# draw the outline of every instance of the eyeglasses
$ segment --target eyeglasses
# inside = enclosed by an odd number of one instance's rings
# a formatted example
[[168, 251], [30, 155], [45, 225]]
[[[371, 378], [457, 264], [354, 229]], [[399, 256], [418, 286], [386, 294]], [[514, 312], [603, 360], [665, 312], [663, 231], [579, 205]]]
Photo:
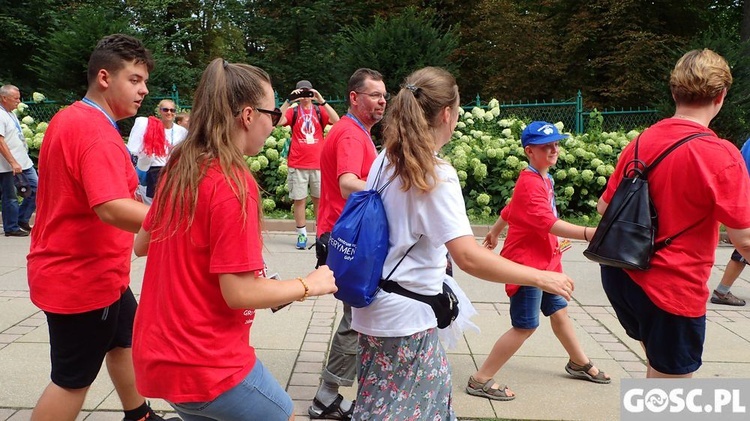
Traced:
[[160, 110], [163, 112], [168, 113], [166, 112], [172, 113], [176, 113], [177, 110], [174, 108], [161, 108]]
[[391, 94], [387, 92], [383, 93], [377, 92], [369, 93], [354, 91], [355, 93], [364, 95], [368, 96], [372, 99], [378, 101], [382, 98], [383, 99], [387, 101], [391, 98]]
[[259, 108], [255, 108], [258, 112], [263, 113], [269, 115], [274, 126], [278, 125], [279, 122], [282, 115], [282, 113], [279, 108], [275, 108], [274, 110], [271, 110]]

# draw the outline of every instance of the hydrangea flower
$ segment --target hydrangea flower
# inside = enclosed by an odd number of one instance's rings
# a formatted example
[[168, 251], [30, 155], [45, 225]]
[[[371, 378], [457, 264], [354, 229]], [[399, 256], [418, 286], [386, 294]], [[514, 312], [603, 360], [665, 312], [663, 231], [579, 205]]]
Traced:
[[268, 148], [275, 148], [277, 147], [277, 143], [275, 139], [276, 138], [270, 137], [265, 141], [265, 147]]
[[19, 113], [23, 113], [24, 112], [28, 109], [28, 105], [22, 102], [20, 103], [19, 103], [16, 109]]
[[598, 165], [600, 166], [596, 167], [596, 173], [597, 173], [602, 176], [604, 176], [608, 175], [607, 172], [606, 166], [604, 165]]
[[494, 98], [490, 100], [488, 104], [488, 107], [492, 109], [497, 108], [499, 108], [499, 101], [496, 99]]
[[559, 169], [561, 170], [557, 170], [554, 175], [554, 179], [560, 181], [565, 180], [567, 177], [567, 172], [563, 169]]
[[575, 192], [574, 188], [571, 186], [566, 186], [564, 189], [564, 195], [567, 197], [572, 197]]
[[257, 173], [261, 168], [261, 163], [256, 160], [255, 160], [251, 162], [250, 166], [250, 170], [255, 173]]
[[468, 175], [466, 171], [462, 170], [458, 170], [457, 173], [457, 175], [460, 181], [465, 181], [468, 177]]
[[38, 92], [33, 92], [32, 97], [33, 101], [37, 103], [41, 103], [42, 102], [46, 99], [45, 95], [42, 94]]
[[45, 133], [48, 127], [48, 123], [46, 122], [40, 122], [36, 127], [37, 134], [38, 133]]
[[464, 121], [466, 121], [466, 124], [470, 125], [474, 125], [474, 120], [472, 118], [468, 118]]
[[591, 160], [590, 164], [592, 168], [596, 168], [603, 164], [603, 161], [597, 158], [595, 158]]
[[607, 184], [607, 180], [604, 176], [600, 176], [598, 177], [597, 178], [597, 183], [598, 185], [603, 187], [604, 186]]
[[465, 123], [461, 121], [459, 121], [456, 126], [458, 129], [462, 129], [466, 127], [466, 123]]
[[476, 166], [475, 166], [473, 171], [474, 177], [477, 181], [481, 181], [482, 180], [486, 177], [488, 173], [486, 164], [480, 164]]
[[267, 156], [269, 160], [273, 162], [278, 161], [280, 156], [278, 151], [274, 149], [269, 149], [265, 152], [266, 158]]
[[488, 205], [490, 201], [490, 197], [487, 193], [482, 193], [477, 196], [476, 200], [477, 204], [481, 205], [482, 206], [486, 206]]
[[494, 117], [498, 117], [500, 113], [500, 108], [497, 106], [493, 107], [492, 106], [490, 112]]
[[554, 122], [554, 126], [558, 129], [558, 131], [562, 133], [564, 128], [564, 123], [560, 121], [559, 121], [555, 123]]
[[594, 176], [594, 172], [588, 169], [581, 171], [581, 175], [582, 179], [586, 182], [590, 182], [593, 180]]
[[262, 204], [263, 210], [267, 212], [272, 210], [276, 208], [276, 204], [274, 200], [270, 198], [265, 198], [262, 200]]
[[502, 130], [501, 134], [507, 138], [513, 137], [512, 136], [512, 132], [510, 128], [506, 128]]
[[256, 161], [260, 163], [260, 167], [261, 169], [265, 169], [269, 164], [269, 161], [267, 157], [262, 155], [258, 155], [260, 156], [257, 156]]
[[506, 163], [509, 168], [516, 168], [520, 160], [515, 156], [510, 156], [506, 158]]
[[279, 166], [277, 171], [282, 177], [286, 177], [288, 174], [288, 166], [285, 164], [283, 164]]
[[29, 125], [34, 123], [34, 118], [30, 116], [24, 116], [22, 120], [23, 123]]

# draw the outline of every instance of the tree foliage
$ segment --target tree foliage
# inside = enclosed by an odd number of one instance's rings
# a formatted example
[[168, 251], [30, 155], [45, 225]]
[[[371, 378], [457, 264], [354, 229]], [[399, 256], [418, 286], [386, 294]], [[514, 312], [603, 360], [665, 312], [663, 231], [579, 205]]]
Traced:
[[85, 85], [84, 67], [95, 41], [110, 32], [132, 33], [145, 41], [158, 62], [149, 82], [151, 93], [167, 92], [174, 84], [183, 98], [191, 95], [206, 64], [216, 57], [258, 65], [270, 72], [276, 88], [284, 95], [301, 79], [308, 79], [327, 97], [345, 97], [344, 85], [353, 70], [368, 65], [384, 73], [389, 89], [394, 90], [406, 74], [423, 65], [440, 65], [456, 73], [465, 104], [477, 95], [504, 100], [542, 100], [570, 98], [581, 89], [588, 108], [640, 106], [671, 103], [666, 80], [675, 61], [687, 48], [715, 45], [732, 58], [736, 80], [720, 125], [737, 137], [750, 122], [736, 111], [745, 106], [743, 84], [746, 52], [739, 43], [750, 38], [750, 0], [497, 0], [221, 0], [0, 0], [0, 82], [17, 84], [25, 92], [44, 89], [52, 98], [66, 100], [79, 96]]

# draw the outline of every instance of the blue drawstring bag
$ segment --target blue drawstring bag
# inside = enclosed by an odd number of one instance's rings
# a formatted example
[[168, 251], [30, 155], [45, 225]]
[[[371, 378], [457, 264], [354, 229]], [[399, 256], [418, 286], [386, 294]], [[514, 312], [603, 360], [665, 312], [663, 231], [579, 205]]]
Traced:
[[389, 241], [388, 221], [380, 194], [390, 183], [392, 179], [378, 190], [377, 183], [382, 167], [382, 163], [375, 182], [376, 189], [372, 189], [353, 193], [348, 198], [343, 211], [332, 229], [328, 245], [328, 254], [326, 263], [333, 272], [338, 290], [333, 296], [352, 307], [361, 308], [370, 304], [379, 290], [383, 266], [388, 251]]

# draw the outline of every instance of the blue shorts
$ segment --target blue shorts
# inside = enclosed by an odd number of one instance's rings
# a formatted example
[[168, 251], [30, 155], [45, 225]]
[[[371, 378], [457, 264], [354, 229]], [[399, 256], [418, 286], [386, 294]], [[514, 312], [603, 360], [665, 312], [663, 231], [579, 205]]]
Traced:
[[254, 367], [242, 382], [220, 395], [212, 401], [208, 402], [175, 403], [169, 402], [184, 421], [205, 421], [231, 419], [242, 420], [253, 420], [286, 421], [292, 416], [294, 409], [291, 398], [259, 360], [256, 360]]
[[520, 329], [536, 329], [539, 325], [539, 309], [547, 318], [559, 310], [567, 307], [567, 301], [563, 298], [557, 295], [547, 293], [536, 287], [522, 286], [510, 299], [510, 314], [513, 327]]
[[700, 367], [706, 328], [706, 316], [692, 318], [675, 315], [662, 310], [651, 301], [640, 286], [633, 281], [623, 269], [601, 266], [601, 277], [604, 290], [615, 311], [620, 323], [631, 338], [643, 342], [650, 366], [661, 373], [679, 375], [695, 372]]

